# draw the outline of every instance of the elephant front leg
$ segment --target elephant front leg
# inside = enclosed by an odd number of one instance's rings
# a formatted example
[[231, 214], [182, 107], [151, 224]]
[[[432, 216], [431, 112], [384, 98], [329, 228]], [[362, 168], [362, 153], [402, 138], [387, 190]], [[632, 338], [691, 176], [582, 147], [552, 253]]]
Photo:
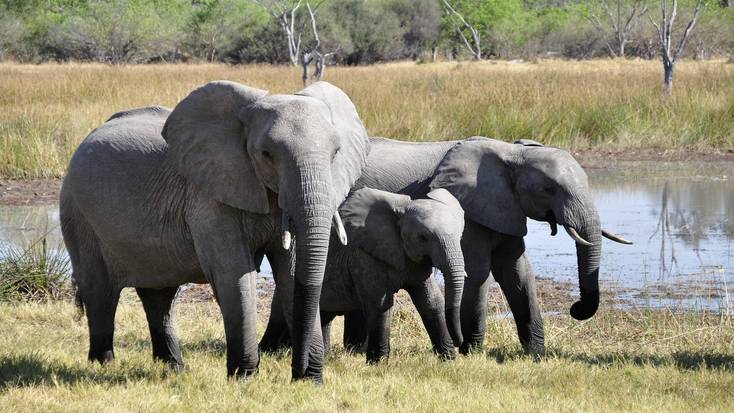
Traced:
[[254, 374], [258, 371], [259, 361], [258, 345], [255, 332], [257, 311], [256, 306], [257, 299], [256, 290], [256, 271], [249, 271], [243, 275], [215, 276], [214, 287], [215, 295], [222, 311], [225, 330], [227, 353], [227, 376], [246, 377]]
[[360, 352], [364, 351], [367, 335], [366, 320], [362, 309], [345, 312], [344, 317], [344, 322], [343, 345], [346, 351], [353, 352]]
[[291, 346], [290, 335], [287, 323], [281, 302], [279, 288], [276, 287], [271, 304], [271, 310], [270, 315], [266, 329], [260, 341], [259, 346], [260, 350], [265, 352], [274, 353], [280, 351], [285, 350]]
[[537, 296], [534, 273], [524, 248], [524, 243], [522, 239], [517, 239], [513, 244], [495, 252], [492, 267], [492, 273], [499, 284], [506, 298], [514, 317], [520, 342], [526, 352], [541, 357], [545, 352], [544, 339], [544, 328]]
[[491, 234], [485, 230], [467, 220], [464, 235], [462, 241], [462, 248], [465, 253], [465, 268], [467, 277], [465, 281], [460, 311], [462, 334], [464, 340], [460, 347], [460, 354], [467, 354], [474, 350], [482, 347], [486, 330], [489, 282], [488, 281], [491, 268]]
[[444, 306], [444, 298], [438, 286], [431, 275], [424, 283], [417, 285], [408, 287], [407, 290], [421, 318], [432, 343], [434, 352], [439, 355], [442, 359], [449, 360], [455, 359], [454, 345], [446, 324]]

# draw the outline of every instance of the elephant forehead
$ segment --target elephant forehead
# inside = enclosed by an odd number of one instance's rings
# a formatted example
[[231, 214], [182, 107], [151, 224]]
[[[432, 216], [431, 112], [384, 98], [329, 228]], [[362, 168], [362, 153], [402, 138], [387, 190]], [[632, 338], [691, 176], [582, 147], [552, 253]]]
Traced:
[[435, 233], [446, 233], [463, 232], [464, 220], [464, 215], [462, 209], [452, 207], [431, 199], [421, 199], [412, 201], [406, 209], [406, 217], [414, 221], [416, 225], [422, 226]]
[[532, 147], [525, 151], [525, 158], [528, 163], [546, 176], [564, 186], [583, 186], [587, 185], [587, 176], [583, 169], [573, 157], [566, 151], [554, 148]]

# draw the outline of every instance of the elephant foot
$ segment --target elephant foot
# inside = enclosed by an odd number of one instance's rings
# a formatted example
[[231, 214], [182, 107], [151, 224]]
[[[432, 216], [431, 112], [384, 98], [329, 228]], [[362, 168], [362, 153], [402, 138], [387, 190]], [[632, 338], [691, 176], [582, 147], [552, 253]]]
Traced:
[[170, 361], [166, 361], [167, 368], [175, 373], [181, 373], [185, 371], [185, 366], [183, 362], [180, 362], [172, 360]]
[[541, 361], [545, 356], [545, 347], [543, 343], [532, 343], [529, 345], [524, 347], [525, 354], [532, 357], [535, 362]]
[[456, 353], [453, 348], [449, 350], [445, 350], [435, 351], [441, 361], [445, 361], [447, 362], [454, 361], [456, 358]]
[[483, 343], [481, 342], [464, 342], [459, 348], [459, 350], [460, 354], [464, 355], [468, 355], [473, 353], [480, 352], [483, 350]]
[[88, 355], [88, 360], [91, 362], [98, 362], [103, 365], [110, 363], [114, 360], [114, 354], [113, 350], [93, 351], [91, 349]]
[[308, 381], [312, 382], [315, 386], [319, 386], [323, 385], [323, 376], [321, 372], [315, 373], [317, 372], [310, 372], [308, 371], [302, 376], [297, 375], [295, 370], [292, 375], [292, 382], [301, 381]]
[[235, 370], [237, 371], [232, 372], [228, 372], [228, 377], [240, 380], [246, 379], [258, 373], [259, 370], [257, 366], [254, 368], [239, 368]]

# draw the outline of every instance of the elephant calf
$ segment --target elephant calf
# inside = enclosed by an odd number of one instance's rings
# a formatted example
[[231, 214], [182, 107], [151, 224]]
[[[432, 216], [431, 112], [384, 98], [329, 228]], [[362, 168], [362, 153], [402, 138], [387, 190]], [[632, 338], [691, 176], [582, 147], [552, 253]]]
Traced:
[[[351, 195], [339, 209], [350, 244], [346, 247], [336, 242], [331, 243], [320, 301], [320, 305], [325, 344], [329, 344], [328, 327], [332, 319], [337, 315], [352, 311], [364, 311], [367, 327], [367, 363], [373, 363], [389, 356], [389, 325], [394, 293], [403, 288], [408, 292], [421, 317], [436, 352], [445, 358], [454, 359], [454, 342], [458, 345], [460, 334], [459, 310], [465, 276], [461, 239], [464, 227], [464, 213], [458, 201], [446, 190], [440, 189], [428, 193], [426, 199], [412, 199], [408, 196], [363, 187]], [[431, 274], [434, 266], [440, 268], [445, 278], [445, 299]], [[264, 341], [268, 341], [268, 337], [281, 337], [271, 319]]]

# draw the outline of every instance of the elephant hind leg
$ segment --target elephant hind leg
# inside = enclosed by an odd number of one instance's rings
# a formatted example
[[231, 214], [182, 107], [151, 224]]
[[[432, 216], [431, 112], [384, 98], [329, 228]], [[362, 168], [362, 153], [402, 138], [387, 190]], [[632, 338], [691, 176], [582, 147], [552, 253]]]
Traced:
[[351, 352], [362, 352], [365, 350], [367, 339], [367, 322], [363, 311], [361, 309], [346, 312], [344, 315], [344, 322], [343, 345], [346, 351]]
[[182, 370], [184, 366], [179, 341], [176, 334], [175, 328], [174, 305], [175, 298], [178, 291], [178, 287], [172, 287], [160, 289], [136, 288], [137, 293], [141, 300], [145, 311], [151, 337], [154, 359], [163, 361], [176, 371]]
[[260, 341], [259, 346], [260, 351], [271, 353], [276, 353], [290, 348], [291, 344], [290, 336], [287, 322], [285, 318], [284, 311], [282, 307], [279, 289], [277, 286], [271, 304], [271, 310], [270, 315], [266, 329]]
[[[103, 363], [111, 362], [114, 358], [113, 341], [115, 325], [115, 316], [120, 293], [120, 289], [112, 284], [101, 258], [93, 265], [87, 262], [84, 266], [82, 278], [85, 282], [78, 286], [80, 298], [86, 313], [89, 331], [89, 347], [88, 360]], [[93, 276], [96, 282], [88, 282]], [[89, 261], [89, 257], [82, 261]]]

